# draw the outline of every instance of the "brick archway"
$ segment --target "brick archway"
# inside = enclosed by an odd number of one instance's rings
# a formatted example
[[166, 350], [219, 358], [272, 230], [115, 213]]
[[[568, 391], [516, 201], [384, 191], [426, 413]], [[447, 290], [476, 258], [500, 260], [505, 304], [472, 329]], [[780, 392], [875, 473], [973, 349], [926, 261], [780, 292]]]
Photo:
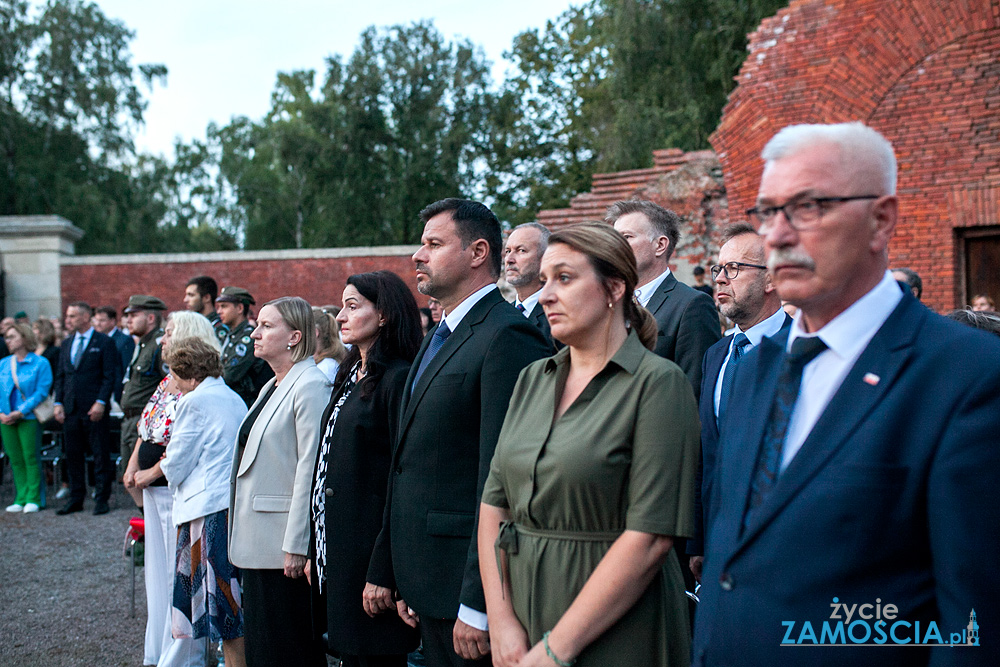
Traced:
[[719, 126], [711, 138], [723, 168], [731, 212], [751, 206], [762, 169], [758, 154], [768, 139], [780, 128], [792, 123], [861, 120], [875, 127], [894, 144], [900, 164], [899, 188], [902, 219], [891, 249], [891, 263], [913, 267], [925, 278], [925, 303], [938, 310], [953, 308], [964, 298], [962, 235], [965, 229], [1000, 225], [1000, 0], [798, 0], [766, 21], [750, 38], [749, 52]]

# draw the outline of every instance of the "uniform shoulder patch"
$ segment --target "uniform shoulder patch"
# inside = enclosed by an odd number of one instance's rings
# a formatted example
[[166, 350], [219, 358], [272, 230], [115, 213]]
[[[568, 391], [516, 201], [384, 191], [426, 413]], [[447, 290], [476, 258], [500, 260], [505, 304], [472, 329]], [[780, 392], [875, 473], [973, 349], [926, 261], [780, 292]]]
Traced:
[[235, 351], [238, 356], [241, 357], [245, 356], [247, 352], [247, 347], [242, 343], [240, 343], [235, 346]]
[[245, 335], [240, 341], [244, 344], [250, 344], [252, 340], [250, 336], [249, 335]]

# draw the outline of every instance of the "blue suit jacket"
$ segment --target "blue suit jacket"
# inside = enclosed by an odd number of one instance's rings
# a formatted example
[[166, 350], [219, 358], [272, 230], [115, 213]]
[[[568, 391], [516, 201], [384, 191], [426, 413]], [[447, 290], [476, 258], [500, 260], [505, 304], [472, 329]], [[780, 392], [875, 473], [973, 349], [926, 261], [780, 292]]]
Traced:
[[787, 335], [767, 339], [742, 360], [735, 377], [735, 391], [751, 398], [732, 405], [722, 426], [712, 503], [716, 508], [708, 530], [702, 594], [696, 621], [694, 665], [847, 664], [999, 664], [1000, 641], [990, 637], [974, 648], [782, 647], [789, 622], [796, 622], [790, 637], [799, 638], [803, 621], [809, 621], [819, 637], [824, 620], [834, 629], [832, 598], [851, 605], [880, 602], [898, 607], [898, 620], [920, 621], [923, 635], [929, 621], [936, 621], [945, 640], [966, 628], [973, 607], [983, 628], [1000, 627], [1000, 484], [996, 481], [1000, 463], [1000, 340], [935, 315], [907, 294], [859, 357], [800, 449], [741, 535], [740, 527], [753, 471], [776, 387]]
[[87, 346], [81, 353], [77, 365], [72, 364], [72, 347], [75, 335], [68, 336], [62, 343], [54, 382], [55, 402], [63, 405], [67, 416], [78, 414], [85, 415], [98, 399], [108, 405], [112, 395], [118, 361], [118, 353], [111, 338], [94, 330]]
[[[733, 334], [726, 336], [707, 350], [702, 362], [701, 389], [699, 403], [699, 417], [701, 425], [701, 453], [695, 490], [695, 536], [687, 542], [687, 555], [703, 555], [704, 522], [709, 513], [705, 507], [705, 500], [710, 498], [719, 435], [714, 406], [714, 394], [720, 371], [728, 353]], [[793, 320], [786, 313], [782, 327], [777, 335], [787, 332]]]
[[123, 379], [125, 371], [130, 365], [135, 346], [135, 342], [131, 336], [117, 329], [112, 332], [111, 338], [118, 352], [120, 365], [117, 370], [116, 380], [113, 391], [113, 395], [116, 401], [121, 401], [123, 390]]

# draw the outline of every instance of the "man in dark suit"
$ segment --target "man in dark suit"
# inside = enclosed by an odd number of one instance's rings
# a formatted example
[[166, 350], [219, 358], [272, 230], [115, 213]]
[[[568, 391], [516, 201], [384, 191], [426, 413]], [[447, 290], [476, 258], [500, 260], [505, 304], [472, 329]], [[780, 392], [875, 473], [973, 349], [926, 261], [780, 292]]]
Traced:
[[92, 308], [83, 301], [68, 305], [65, 319], [67, 331], [72, 332], [62, 343], [54, 382], [55, 396], [55, 419], [63, 424], [67, 466], [70, 483], [70, 500], [57, 514], [64, 515], [82, 510], [86, 491], [85, 472], [85, 457], [88, 445], [93, 456], [96, 485], [95, 515], [109, 512], [108, 501], [114, 476], [110, 453], [109, 414], [106, 406], [110, 402], [119, 362], [118, 353], [112, 340], [91, 326]]
[[709, 514], [702, 501], [710, 498], [718, 438], [717, 424], [721, 410], [725, 410], [731, 401], [738, 401], [747, 397], [731, 395], [731, 385], [735, 370], [744, 355], [761, 342], [764, 337], [774, 335], [791, 324], [791, 320], [781, 308], [781, 301], [766, 270], [763, 238], [748, 223], [735, 223], [728, 226], [723, 233], [717, 264], [710, 269], [718, 290], [717, 297], [721, 312], [735, 324], [734, 331], [708, 349], [703, 360], [701, 394], [699, 403], [702, 455], [699, 471], [700, 482], [696, 489], [696, 520], [695, 537], [687, 542], [686, 551], [691, 558], [690, 569], [698, 580], [701, 576], [704, 525], [703, 517]]
[[605, 220], [613, 225], [629, 243], [636, 257], [639, 276], [636, 296], [641, 304], [651, 312], [657, 321], [659, 335], [654, 351], [658, 355], [675, 362], [685, 373], [691, 383], [696, 399], [700, 392], [702, 360], [707, 349], [721, 338], [719, 320], [712, 298], [678, 281], [669, 269], [668, 263], [680, 239], [680, 219], [677, 214], [650, 201], [628, 200], [615, 203], [608, 210]]
[[1000, 463], [1000, 340], [934, 315], [901, 289], [888, 271], [888, 245], [897, 222], [896, 163], [890, 143], [861, 123], [786, 127], [763, 150], [765, 165], [754, 210], [767, 248], [769, 272], [782, 298], [801, 308], [788, 332], [762, 341], [737, 367], [733, 395], [749, 398], [732, 403], [722, 420], [694, 652], [695, 665], [773, 665], [799, 661], [811, 664], [967, 665], [1000, 663], [1000, 643], [984, 640], [982, 646], [940, 647], [940, 643], [978, 644], [978, 629], [1000, 624], [1000, 486], [995, 482]]
[[428, 206], [420, 214], [425, 225], [419, 250], [414, 254], [418, 291], [439, 300], [445, 312], [440, 324], [426, 337], [409, 373], [403, 397], [398, 439], [394, 452], [383, 528], [373, 553], [368, 582], [397, 591], [403, 601], [396, 603], [400, 616], [412, 626], [418, 618], [424, 652], [429, 666], [490, 664], [485, 602], [480, 578], [476, 534], [480, 498], [513, 387], [522, 368], [552, 351], [537, 328], [502, 297], [495, 283], [500, 274], [502, 245], [499, 221], [482, 203], [448, 198]]
[[555, 346], [560, 346], [553, 342], [549, 322], [539, 301], [539, 296], [542, 286], [539, 277], [541, 259], [548, 245], [549, 230], [538, 222], [530, 222], [515, 227], [509, 235], [504, 248], [504, 267], [506, 280], [515, 289], [517, 296], [514, 305], [521, 313], [538, 327], [548, 341]]
[[113, 395], [114, 399], [120, 403], [122, 395], [124, 374], [130, 363], [135, 347], [135, 342], [130, 334], [126, 334], [117, 328], [118, 318], [117, 310], [111, 306], [102, 306], [97, 308], [92, 319], [92, 324], [97, 331], [110, 337], [114, 343], [119, 357], [119, 365], [117, 369]]

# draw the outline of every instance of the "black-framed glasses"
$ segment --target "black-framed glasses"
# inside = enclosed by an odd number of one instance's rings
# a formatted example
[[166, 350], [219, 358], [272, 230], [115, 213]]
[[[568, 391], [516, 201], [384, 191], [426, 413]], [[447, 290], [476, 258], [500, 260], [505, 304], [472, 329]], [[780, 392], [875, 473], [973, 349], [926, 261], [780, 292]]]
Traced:
[[881, 195], [869, 194], [865, 195], [838, 197], [820, 197], [795, 200], [781, 206], [755, 207], [746, 210], [746, 215], [757, 219], [759, 223], [758, 232], [765, 235], [775, 223], [779, 212], [784, 214], [791, 227], [798, 231], [807, 230], [820, 220], [824, 212], [833, 204], [859, 200], [878, 199]]
[[713, 265], [710, 270], [713, 281], [717, 278], [719, 274], [723, 272], [727, 280], [734, 280], [739, 274], [741, 267], [756, 268], [766, 270], [767, 266], [734, 261], [730, 261], [723, 265]]

